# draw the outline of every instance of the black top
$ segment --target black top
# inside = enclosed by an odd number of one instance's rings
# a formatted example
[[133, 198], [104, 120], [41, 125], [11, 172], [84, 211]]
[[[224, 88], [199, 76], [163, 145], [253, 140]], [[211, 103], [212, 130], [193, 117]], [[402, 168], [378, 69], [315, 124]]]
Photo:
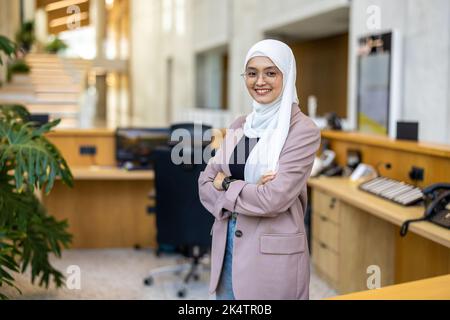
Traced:
[[248, 158], [251, 151], [258, 142], [260, 138], [249, 138], [244, 135], [244, 136], [239, 142], [236, 146], [230, 158], [229, 168], [232, 175], [231, 178], [238, 180], [244, 180], [244, 174], [245, 164]]

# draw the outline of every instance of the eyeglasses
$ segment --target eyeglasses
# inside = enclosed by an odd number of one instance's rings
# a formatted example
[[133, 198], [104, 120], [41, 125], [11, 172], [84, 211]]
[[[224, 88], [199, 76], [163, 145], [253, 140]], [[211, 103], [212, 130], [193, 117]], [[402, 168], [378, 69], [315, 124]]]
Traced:
[[[263, 81], [273, 83], [280, 75], [282, 73], [276, 70], [267, 70], [263, 72], [262, 73]], [[253, 70], [249, 70], [240, 75], [248, 82], [253, 82], [258, 81], [256, 80], [260, 78], [261, 73]]]

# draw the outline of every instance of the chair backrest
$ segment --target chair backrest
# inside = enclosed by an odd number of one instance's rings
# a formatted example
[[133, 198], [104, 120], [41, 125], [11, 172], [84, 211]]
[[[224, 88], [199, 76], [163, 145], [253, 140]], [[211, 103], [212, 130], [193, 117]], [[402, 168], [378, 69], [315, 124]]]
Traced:
[[[200, 124], [190, 123], [180, 123], [171, 125], [170, 130], [171, 137], [173, 137], [172, 134], [177, 130], [181, 129], [185, 130], [186, 134], [190, 136], [191, 144], [202, 145], [204, 146], [210, 143], [212, 139], [211, 132], [212, 126]], [[177, 140], [172, 138], [169, 142], [169, 145], [175, 145], [182, 141], [179, 139]]]
[[156, 207], [157, 239], [158, 243], [176, 246], [197, 246], [209, 248], [211, 241], [210, 230], [214, 221], [213, 217], [203, 206], [200, 201], [198, 191], [198, 179], [201, 172], [205, 169], [208, 159], [203, 159], [202, 164], [196, 164], [186, 165], [173, 163], [171, 156], [173, 147], [169, 146], [162, 146], [155, 149], [154, 154], [155, 185], [156, 189]]

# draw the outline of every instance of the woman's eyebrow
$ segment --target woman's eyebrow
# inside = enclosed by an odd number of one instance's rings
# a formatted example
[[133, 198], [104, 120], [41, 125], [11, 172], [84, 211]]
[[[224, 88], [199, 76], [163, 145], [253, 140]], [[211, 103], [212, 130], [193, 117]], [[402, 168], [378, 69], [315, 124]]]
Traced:
[[[270, 67], [266, 67], [262, 70], [274, 69], [278, 68], [275, 66], [268, 66]], [[247, 70], [251, 69], [252, 70], [259, 70], [255, 67], [247, 67]]]

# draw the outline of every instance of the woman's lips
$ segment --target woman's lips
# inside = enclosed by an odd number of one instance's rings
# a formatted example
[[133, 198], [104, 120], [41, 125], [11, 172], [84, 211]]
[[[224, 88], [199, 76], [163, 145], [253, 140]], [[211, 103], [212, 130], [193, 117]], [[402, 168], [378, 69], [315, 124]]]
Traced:
[[264, 96], [268, 94], [273, 90], [271, 89], [254, 89], [254, 91], [258, 94], [256, 95], [263, 96]]

